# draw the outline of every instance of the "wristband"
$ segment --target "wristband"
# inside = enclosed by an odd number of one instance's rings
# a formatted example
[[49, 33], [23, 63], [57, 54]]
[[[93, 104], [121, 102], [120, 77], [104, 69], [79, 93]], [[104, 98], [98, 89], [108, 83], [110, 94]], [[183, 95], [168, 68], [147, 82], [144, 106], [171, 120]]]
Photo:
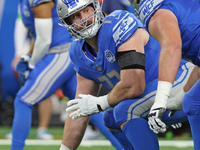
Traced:
[[157, 92], [155, 98], [155, 102], [152, 108], [150, 109], [153, 110], [155, 108], [162, 108], [160, 107], [166, 108], [168, 98], [170, 94], [172, 87], [172, 83], [165, 81], [158, 81]]
[[97, 106], [99, 110], [100, 111], [104, 111], [110, 108], [111, 108], [111, 107], [108, 102], [108, 98], [107, 100], [108, 96], [109, 95], [106, 95], [98, 97], [97, 102]]

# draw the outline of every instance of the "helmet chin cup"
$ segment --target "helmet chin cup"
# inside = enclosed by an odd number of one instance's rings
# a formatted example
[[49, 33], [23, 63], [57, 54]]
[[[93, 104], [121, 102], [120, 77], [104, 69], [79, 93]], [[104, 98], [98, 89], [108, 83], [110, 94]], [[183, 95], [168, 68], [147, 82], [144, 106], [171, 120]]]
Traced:
[[[98, 31], [102, 24], [104, 20], [104, 16], [102, 10], [102, 8], [98, 0], [58, 0], [57, 7], [57, 11], [59, 18], [60, 22], [66, 27], [71, 35], [76, 39], [80, 39], [91, 38], [95, 36], [98, 32]], [[71, 24], [68, 22], [66, 22], [66, 18], [70, 17], [70, 16], [88, 6], [88, 5], [92, 5], [94, 9], [94, 12], [89, 15], [78, 22]], [[88, 24], [89, 20], [90, 22], [88, 26]], [[79, 29], [77, 28], [78, 26], [79, 28]], [[91, 22], [92, 19], [92, 24]]]

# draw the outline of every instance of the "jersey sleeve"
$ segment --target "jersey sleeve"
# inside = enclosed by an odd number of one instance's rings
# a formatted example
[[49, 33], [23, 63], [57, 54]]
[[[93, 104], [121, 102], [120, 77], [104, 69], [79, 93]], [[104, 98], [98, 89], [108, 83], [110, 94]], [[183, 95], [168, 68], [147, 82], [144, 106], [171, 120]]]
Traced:
[[[107, 17], [106, 18], [104, 25], [105, 25], [103, 28], [108, 31], [105, 31], [105, 33], [109, 33], [111, 34], [107, 34], [107, 37], [112, 39], [114, 41], [116, 50], [124, 43], [135, 33], [138, 28], [144, 28], [144, 27], [140, 20], [135, 17], [134, 14], [130, 13], [126, 11], [117, 10], [112, 13]], [[111, 23], [108, 22], [110, 21]]]
[[29, 3], [31, 7], [35, 7], [43, 3], [53, 1], [51, 0], [29, 0]]
[[142, 0], [140, 1], [139, 10], [139, 17], [145, 27], [148, 29], [148, 24], [150, 19], [153, 15], [160, 7], [162, 4], [164, 0]]

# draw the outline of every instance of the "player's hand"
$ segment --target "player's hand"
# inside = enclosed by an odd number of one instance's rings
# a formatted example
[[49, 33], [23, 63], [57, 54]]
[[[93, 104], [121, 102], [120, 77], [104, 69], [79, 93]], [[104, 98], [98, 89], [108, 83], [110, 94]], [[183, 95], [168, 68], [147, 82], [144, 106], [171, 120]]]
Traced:
[[25, 55], [23, 55], [20, 60], [17, 64], [15, 68], [15, 70], [19, 75], [18, 79], [21, 85], [22, 86], [23, 86], [28, 77], [31, 70], [31, 67], [30, 69], [28, 63], [29, 61], [31, 56], [27, 54]]
[[155, 108], [151, 110], [150, 111], [148, 117], [148, 123], [151, 130], [157, 134], [160, 132], [162, 133], [166, 132], [166, 127], [165, 123], [162, 122], [161, 119], [162, 116], [166, 110], [165, 108], [161, 107], [159, 108]]
[[107, 95], [99, 97], [97, 97], [90, 95], [79, 94], [80, 99], [77, 99], [71, 100], [67, 103], [68, 107], [66, 110], [68, 113], [72, 111], [75, 111], [71, 113], [70, 116], [73, 119], [75, 119], [86, 116], [90, 116], [90, 115], [98, 113], [107, 109], [110, 108], [110, 107], [107, 100]]

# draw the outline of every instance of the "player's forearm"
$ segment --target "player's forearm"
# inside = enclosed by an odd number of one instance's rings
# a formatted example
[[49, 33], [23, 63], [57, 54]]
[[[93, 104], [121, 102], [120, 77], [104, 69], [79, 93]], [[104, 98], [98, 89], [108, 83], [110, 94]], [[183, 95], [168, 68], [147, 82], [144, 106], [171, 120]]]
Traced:
[[74, 120], [73, 120], [68, 116], [66, 120], [64, 129], [63, 136], [62, 144], [63, 144], [69, 148], [73, 150], [77, 149], [80, 144], [81, 141], [84, 134], [86, 128], [88, 124], [89, 118], [90, 117], [84, 117]]
[[172, 50], [168, 50], [162, 51], [161, 49], [159, 60], [159, 81], [166, 81], [172, 83], [173, 83], [177, 74], [179, 67], [181, 59], [181, 54], [180, 50], [173, 50], [176, 52], [169, 52]]
[[135, 86], [133, 83], [130, 87], [128, 84], [124, 84], [120, 81], [113, 89], [110, 93], [109, 91], [108, 97], [108, 101], [109, 105], [113, 107], [117, 105], [120, 102], [127, 99], [134, 98], [139, 96], [144, 92], [145, 86], [145, 81], [142, 83], [138, 84], [138, 87], [136, 82]]
[[172, 86], [179, 68], [180, 63], [181, 59], [181, 54], [180, 50], [177, 50], [177, 49], [173, 51], [172, 50], [166, 51], [168, 50], [161, 50], [159, 61], [159, 79], [157, 91], [155, 99], [156, 105], [155, 105], [151, 108], [153, 109], [157, 107], [162, 107], [166, 108], [167, 100], [170, 94]]

